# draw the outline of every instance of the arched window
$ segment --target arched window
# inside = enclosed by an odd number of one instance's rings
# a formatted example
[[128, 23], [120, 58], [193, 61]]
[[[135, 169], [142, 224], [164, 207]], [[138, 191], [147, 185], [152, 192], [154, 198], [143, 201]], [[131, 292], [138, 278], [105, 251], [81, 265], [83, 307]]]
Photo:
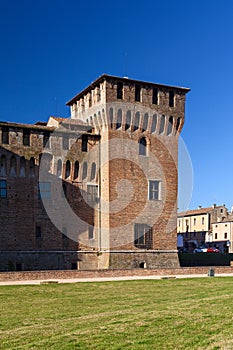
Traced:
[[2, 155], [0, 161], [0, 176], [6, 176], [7, 172], [6, 163], [6, 156], [4, 155]]
[[29, 177], [34, 177], [35, 175], [35, 159], [32, 157], [31, 156], [29, 163]]
[[20, 160], [20, 167], [19, 176], [21, 177], [25, 177], [26, 175], [26, 162], [24, 157], [21, 157]]
[[147, 112], [144, 116], [143, 124], [142, 129], [142, 131], [146, 131], [148, 126], [148, 114]]
[[140, 113], [138, 112], [136, 112], [134, 120], [133, 130], [135, 131], [138, 130], [140, 121]]
[[139, 140], [139, 155], [141, 155], [146, 156], [147, 154], [147, 144], [146, 139], [147, 138], [143, 137]]
[[166, 116], [162, 115], [160, 121], [160, 125], [159, 134], [162, 134], [164, 132], [165, 124], [165, 117]]
[[172, 133], [173, 127], [173, 118], [174, 117], [170, 116], [168, 124], [167, 133], [167, 135], [170, 135]]
[[110, 126], [112, 129], [113, 123], [113, 108], [110, 108], [109, 111], [109, 120]]
[[96, 163], [93, 162], [91, 168], [91, 175], [90, 180], [94, 180], [96, 176]]
[[122, 124], [122, 111], [123, 110], [119, 109], [117, 114], [117, 118], [116, 129], [117, 129], [121, 128]]
[[57, 163], [57, 177], [60, 178], [62, 177], [62, 162], [60, 158]]
[[77, 160], [74, 165], [74, 179], [77, 179], [79, 174], [79, 163]]
[[83, 165], [82, 180], [86, 179], [87, 175], [87, 162], [84, 162]]
[[125, 130], [129, 129], [131, 125], [131, 112], [132, 111], [128, 110], [126, 115], [126, 119]]
[[71, 168], [71, 164], [69, 160], [67, 160], [66, 163], [65, 173], [65, 177], [67, 180], [70, 176]]
[[157, 120], [157, 116], [155, 113], [152, 118], [151, 133], [155, 133], [156, 132]]
[[15, 156], [11, 156], [10, 161], [10, 175], [11, 177], [15, 177], [16, 175], [17, 164]]

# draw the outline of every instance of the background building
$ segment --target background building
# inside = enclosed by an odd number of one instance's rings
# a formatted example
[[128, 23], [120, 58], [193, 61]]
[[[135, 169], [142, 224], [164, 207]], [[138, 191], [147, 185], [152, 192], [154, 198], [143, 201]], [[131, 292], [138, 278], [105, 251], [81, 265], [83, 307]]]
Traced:
[[196, 247], [205, 245], [207, 243], [211, 243], [210, 237], [212, 237], [212, 223], [218, 221], [222, 221], [228, 217], [228, 211], [225, 205], [217, 206], [213, 203], [212, 207], [205, 208], [199, 207], [198, 209], [186, 211], [187, 212], [178, 213], [177, 218], [177, 232], [178, 236], [182, 236], [183, 240], [183, 247], [189, 251], [193, 251]]
[[0, 221], [1, 225], [0, 260], [1, 270], [60, 269], [152, 268], [166, 266], [175, 267], [179, 265], [176, 247], [177, 229], [176, 231], [178, 137], [184, 123], [185, 96], [189, 89], [150, 83], [124, 78], [103, 75], [67, 103], [71, 110], [71, 118], [66, 119], [51, 117], [47, 123], [37, 123], [33, 125], [10, 123], [0, 123], [1, 150], [0, 155]]

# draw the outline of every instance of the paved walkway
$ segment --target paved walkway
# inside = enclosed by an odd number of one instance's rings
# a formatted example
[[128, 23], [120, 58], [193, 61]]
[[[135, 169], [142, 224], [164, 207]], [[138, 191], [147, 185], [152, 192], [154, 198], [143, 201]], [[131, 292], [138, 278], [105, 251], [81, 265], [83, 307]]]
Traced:
[[[192, 274], [188, 275], [177, 275], [171, 276], [173, 275], [161, 276], [130, 276], [108, 277], [91, 278], [57, 279], [52, 279], [36, 280], [32, 280], [10, 281], [4, 281], [0, 282], [0, 286], [3, 285], [34, 285], [58, 283], [67, 283], [90, 282], [99, 282], [114, 281], [137, 280], [150, 280], [167, 279], [198, 278], [205, 277], [209, 277], [208, 274]], [[215, 277], [233, 277], [233, 273], [223, 273], [221, 274], [215, 274]]]

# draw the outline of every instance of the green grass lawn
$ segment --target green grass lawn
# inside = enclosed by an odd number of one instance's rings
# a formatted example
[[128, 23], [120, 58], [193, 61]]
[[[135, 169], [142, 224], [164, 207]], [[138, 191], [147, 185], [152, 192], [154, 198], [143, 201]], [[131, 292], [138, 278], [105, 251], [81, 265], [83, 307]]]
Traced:
[[50, 284], [23, 286], [0, 286], [0, 349], [104, 349], [174, 349], [233, 349], [233, 278], [208, 277], [195, 279], [150, 280], [65, 284]]

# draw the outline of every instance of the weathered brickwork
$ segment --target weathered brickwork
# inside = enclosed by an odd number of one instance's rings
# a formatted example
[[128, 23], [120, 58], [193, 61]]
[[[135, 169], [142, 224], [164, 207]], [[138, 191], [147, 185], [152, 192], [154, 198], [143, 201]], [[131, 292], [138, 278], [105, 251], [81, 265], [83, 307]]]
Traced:
[[116, 268], [129, 269], [141, 267], [155, 268], [179, 266], [176, 250], [177, 166], [178, 137], [184, 123], [185, 95], [190, 89], [162, 85], [103, 75], [66, 104], [71, 107], [71, 118], [67, 119], [51, 117], [47, 123], [40, 122], [33, 125], [0, 122], [0, 216], [1, 252], [0, 270], [61, 269], [78, 269], [83, 270]]

